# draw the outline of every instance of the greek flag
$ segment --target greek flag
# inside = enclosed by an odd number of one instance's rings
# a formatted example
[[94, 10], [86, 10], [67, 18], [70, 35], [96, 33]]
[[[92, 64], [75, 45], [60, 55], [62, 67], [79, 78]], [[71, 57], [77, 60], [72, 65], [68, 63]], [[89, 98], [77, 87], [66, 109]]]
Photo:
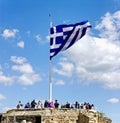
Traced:
[[67, 25], [60, 25], [50, 28], [50, 60], [51, 60], [53, 56], [57, 55], [60, 51], [63, 51], [67, 49], [73, 45], [74, 43], [80, 39], [85, 35], [88, 28], [91, 28], [91, 26], [89, 22], [88, 21], [84, 21], [79, 23]]

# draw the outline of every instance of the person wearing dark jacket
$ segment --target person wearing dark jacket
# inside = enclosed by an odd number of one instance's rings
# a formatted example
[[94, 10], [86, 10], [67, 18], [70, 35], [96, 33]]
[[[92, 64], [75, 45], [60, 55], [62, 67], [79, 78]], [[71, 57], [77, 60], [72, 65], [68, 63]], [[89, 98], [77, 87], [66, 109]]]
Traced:
[[37, 104], [34, 99], [31, 103], [31, 108], [35, 108], [35, 107]]

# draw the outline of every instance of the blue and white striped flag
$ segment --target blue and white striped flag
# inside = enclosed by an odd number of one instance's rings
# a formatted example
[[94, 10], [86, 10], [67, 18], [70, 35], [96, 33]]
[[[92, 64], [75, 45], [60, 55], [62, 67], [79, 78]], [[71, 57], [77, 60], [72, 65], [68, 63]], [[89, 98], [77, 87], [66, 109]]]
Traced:
[[60, 25], [50, 28], [50, 60], [51, 60], [53, 56], [57, 55], [59, 52], [67, 49], [73, 45], [74, 43], [80, 39], [85, 35], [88, 28], [91, 28], [91, 26], [89, 22], [88, 21], [84, 21], [79, 23], [67, 25]]

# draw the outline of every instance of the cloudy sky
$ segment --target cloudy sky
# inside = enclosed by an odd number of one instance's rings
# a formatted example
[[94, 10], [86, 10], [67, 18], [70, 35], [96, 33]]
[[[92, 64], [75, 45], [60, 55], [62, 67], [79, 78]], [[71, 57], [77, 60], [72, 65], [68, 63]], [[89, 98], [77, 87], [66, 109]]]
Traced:
[[15, 108], [19, 100], [21, 100], [23, 104], [34, 99], [37, 101], [40, 100], [44, 103], [44, 100], [49, 99], [49, 70], [50, 66], [49, 61], [49, 32], [50, 22], [49, 13], [52, 17], [53, 26], [60, 24], [71, 24], [80, 22], [84, 20], [89, 20], [93, 28], [79, 41], [75, 44], [69, 49], [63, 52], [61, 52], [52, 59], [52, 72], [53, 94], [53, 101], [58, 98], [60, 104], [65, 103], [68, 101], [71, 103], [78, 101], [81, 103], [86, 102], [93, 103], [96, 109], [112, 119], [114, 123], [119, 123], [120, 119], [120, 93], [120, 25], [120, 0], [93, 0], [91, 1], [87, 0], [55, 1], [45, 1], [35, 0], [37, 1], [29, 0], [19, 0], [21, 1], [13, 0], [0, 0], [0, 112], [4, 112], [11, 108]]

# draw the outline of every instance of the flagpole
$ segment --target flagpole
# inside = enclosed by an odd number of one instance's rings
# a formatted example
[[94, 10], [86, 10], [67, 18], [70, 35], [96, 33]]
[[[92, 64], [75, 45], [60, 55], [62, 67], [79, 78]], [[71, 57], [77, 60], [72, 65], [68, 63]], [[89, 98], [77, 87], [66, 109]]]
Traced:
[[[50, 68], [49, 73], [49, 100], [51, 103], [52, 99], [52, 60], [50, 60], [50, 66], [49, 70]], [[52, 21], [51, 14], [49, 14], [50, 20], [50, 29], [52, 26]]]
[[49, 75], [50, 73], [49, 78], [49, 100], [51, 103], [52, 99], [52, 61], [50, 59], [50, 71]]

